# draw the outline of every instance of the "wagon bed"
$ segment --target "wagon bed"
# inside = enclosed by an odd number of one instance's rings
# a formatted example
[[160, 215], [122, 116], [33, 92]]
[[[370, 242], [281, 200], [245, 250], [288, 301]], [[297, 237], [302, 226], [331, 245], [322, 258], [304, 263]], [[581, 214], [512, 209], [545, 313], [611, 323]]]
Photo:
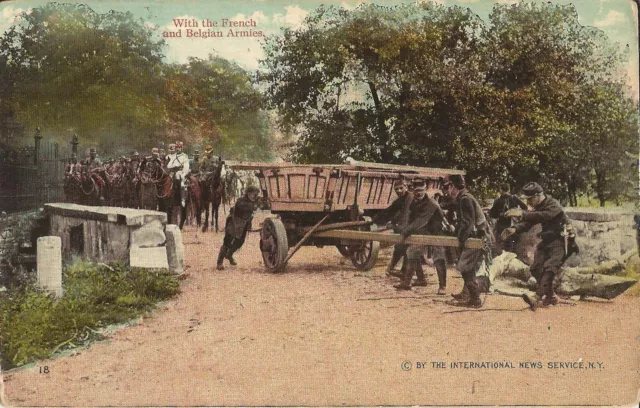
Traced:
[[[281, 271], [294, 253], [303, 245], [334, 246], [359, 269], [368, 270], [375, 264], [380, 242], [398, 242], [398, 235], [370, 231], [370, 218], [389, 206], [395, 198], [393, 183], [399, 179], [411, 180], [415, 178], [425, 179], [427, 186], [427, 193], [431, 195], [440, 191], [445, 178], [453, 174], [464, 175], [465, 171], [445, 169], [394, 165], [352, 161], [348, 164], [310, 165], [287, 163], [226, 162], [234, 170], [255, 170], [264, 199], [274, 217], [266, 219], [261, 232], [260, 247], [267, 270]], [[447, 246], [458, 246], [455, 237], [415, 235], [406, 243]], [[472, 246], [478, 246], [478, 242], [468, 242]]]

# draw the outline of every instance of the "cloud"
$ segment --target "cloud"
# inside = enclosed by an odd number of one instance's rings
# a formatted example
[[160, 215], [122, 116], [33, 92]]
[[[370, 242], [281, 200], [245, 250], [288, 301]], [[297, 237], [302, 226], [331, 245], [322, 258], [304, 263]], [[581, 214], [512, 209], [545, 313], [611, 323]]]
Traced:
[[275, 23], [284, 24], [292, 28], [297, 29], [301, 27], [304, 20], [309, 13], [309, 12], [303, 9], [296, 5], [291, 6], [286, 6], [285, 8], [286, 12], [285, 16], [279, 13], [273, 15], [273, 20]]
[[594, 26], [599, 27], [604, 27], [626, 22], [626, 16], [622, 13], [618, 11], [614, 10], [610, 10], [604, 19], [600, 20], [594, 20]]
[[[0, 34], [4, 33], [13, 24], [16, 19], [21, 13], [26, 10], [19, 8], [15, 8], [12, 6], [6, 6], [0, 13]], [[28, 8], [27, 13], [28, 13], [32, 10]]]
[[455, 0], [459, 3], [476, 3], [480, 1], [481, 0]]

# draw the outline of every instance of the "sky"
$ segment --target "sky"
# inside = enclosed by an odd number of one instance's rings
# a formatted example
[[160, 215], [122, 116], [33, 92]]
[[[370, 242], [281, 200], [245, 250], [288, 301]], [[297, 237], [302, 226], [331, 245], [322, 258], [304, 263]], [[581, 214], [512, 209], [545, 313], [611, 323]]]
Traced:
[[[89, 4], [96, 12], [103, 13], [113, 10], [131, 12], [151, 26], [157, 28], [158, 33], [178, 30], [173, 19], [194, 19], [200, 23], [197, 29], [208, 30], [201, 25], [203, 19], [215, 21], [221, 26], [224, 19], [235, 21], [255, 20], [256, 27], [234, 29], [261, 31], [266, 35], [279, 33], [283, 27], [299, 28], [305, 17], [323, 3], [350, 9], [357, 7], [363, 1], [351, 0], [318, 1], [314, 0], [283, 1], [279, 0], [216, 0], [160, 0], [152, 1], [138, 0], [103, 0], [69, 1], [68, 2]], [[629, 84], [638, 98], [638, 55], [637, 10], [633, 0], [557, 0], [555, 4], [574, 4], [582, 24], [599, 28], [623, 48], [628, 45], [631, 50], [626, 68]], [[166, 38], [165, 59], [171, 62], [186, 62], [189, 56], [204, 58], [212, 54], [234, 61], [245, 69], [254, 70], [259, 68], [259, 59], [264, 58], [260, 38], [235, 38], [227, 36], [229, 27], [218, 27], [211, 30], [222, 30], [226, 36], [220, 38], [186, 38], [186, 30], [184, 26], [181, 38]], [[46, 3], [46, 1], [14, 0], [0, 3], [0, 33], [6, 31], [21, 12]], [[434, 0], [441, 4], [467, 7], [481, 18], [486, 21], [494, 4], [513, 4], [517, 0]], [[378, 5], [390, 6], [407, 2], [407, 0], [372, 1]]]

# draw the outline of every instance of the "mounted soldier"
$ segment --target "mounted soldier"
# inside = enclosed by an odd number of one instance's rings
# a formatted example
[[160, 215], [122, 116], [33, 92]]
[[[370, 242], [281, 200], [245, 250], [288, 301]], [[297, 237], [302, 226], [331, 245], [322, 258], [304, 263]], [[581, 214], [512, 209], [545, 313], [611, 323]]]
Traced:
[[104, 194], [109, 191], [109, 184], [108, 180], [106, 176], [105, 169], [102, 162], [97, 156], [97, 152], [95, 148], [90, 148], [90, 153], [87, 164], [88, 171], [98, 187], [99, 191], [99, 196], [102, 201], [106, 199], [108, 194]]
[[188, 185], [188, 176], [190, 172], [189, 161], [188, 156], [182, 152], [182, 142], [176, 142], [176, 144], [169, 144], [169, 154], [167, 155], [166, 166], [169, 172], [173, 174], [174, 186], [174, 190], [179, 189], [179, 193], [182, 207], [186, 207], [186, 201]]

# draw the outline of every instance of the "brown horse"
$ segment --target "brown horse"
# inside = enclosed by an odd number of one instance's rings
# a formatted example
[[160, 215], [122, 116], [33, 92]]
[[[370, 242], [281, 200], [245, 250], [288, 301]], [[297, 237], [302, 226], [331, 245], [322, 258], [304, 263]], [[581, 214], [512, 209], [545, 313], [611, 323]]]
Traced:
[[205, 220], [201, 231], [205, 232], [208, 230], [209, 220], [209, 207], [211, 203], [211, 210], [212, 216], [211, 225], [215, 227], [215, 231], [219, 232], [219, 208], [225, 195], [225, 184], [223, 178], [221, 177], [224, 161], [218, 160], [215, 170], [200, 180], [200, 188], [202, 195], [202, 206], [201, 211], [205, 210]]
[[95, 206], [101, 204], [99, 186], [92, 176], [88, 172], [84, 171], [83, 172], [74, 174], [66, 174], [64, 180], [64, 201], [84, 205], [90, 205]]
[[127, 174], [119, 173], [114, 174], [108, 174], [110, 189], [110, 203], [112, 206], [123, 207], [128, 207], [132, 191], [131, 180]]
[[156, 183], [157, 195], [160, 211], [166, 212], [167, 216], [167, 222], [172, 224], [173, 218], [173, 210], [175, 206], [180, 206], [180, 214], [179, 229], [183, 228], [186, 218], [187, 205], [191, 206], [192, 213], [196, 214], [197, 226], [199, 228], [201, 224], [200, 209], [200, 198], [201, 200], [200, 188], [195, 177], [191, 176], [189, 182], [189, 186], [187, 192], [186, 202], [184, 206], [181, 205], [181, 185], [176, 181], [174, 181], [174, 173], [166, 171], [163, 167], [157, 166], [154, 176]]

